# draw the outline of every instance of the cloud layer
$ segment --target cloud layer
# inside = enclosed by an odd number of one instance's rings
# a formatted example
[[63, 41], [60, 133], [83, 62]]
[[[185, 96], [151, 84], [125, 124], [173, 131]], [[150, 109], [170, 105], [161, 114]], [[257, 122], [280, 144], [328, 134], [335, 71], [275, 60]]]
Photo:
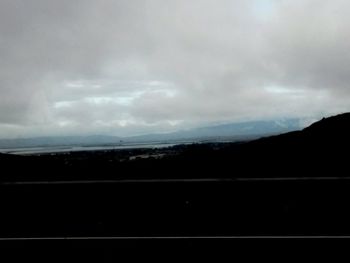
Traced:
[[331, 114], [350, 110], [350, 76], [348, 72], [350, 68], [350, 2], [345, 0], [195, 0], [191, 1], [179, 0], [100, 0], [51, 1], [43, 0], [0, 0], [0, 137], [22, 137], [48, 135], [91, 134], [106, 134], [125, 135], [167, 131], [219, 122], [292, 117], [310, 117]]

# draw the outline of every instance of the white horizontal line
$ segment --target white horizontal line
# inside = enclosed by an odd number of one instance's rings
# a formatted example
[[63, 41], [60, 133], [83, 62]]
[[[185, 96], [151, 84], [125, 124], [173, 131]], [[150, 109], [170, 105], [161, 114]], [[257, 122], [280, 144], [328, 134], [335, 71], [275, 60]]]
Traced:
[[335, 239], [333, 238], [342, 239], [350, 239], [350, 236], [339, 236], [316, 235], [312, 236], [167, 236], [161, 237], [163, 236], [149, 237], [134, 237], [130, 236], [130, 237], [126, 236], [122, 237], [87, 237], [22, 237], [4, 238], [0, 238], [0, 241], [29, 241], [52, 240], [190, 240], [188, 239], [194, 240], [198, 240], [205, 239], [209, 240], [222, 239]]
[[285, 178], [231, 178], [222, 178], [214, 179], [216, 178], [200, 179], [144, 179], [122, 180], [96, 180], [62, 181], [37, 181], [29, 182], [31, 181], [15, 182], [4, 182], [0, 183], [0, 185], [62, 185], [85, 184], [120, 184], [143, 183], [189, 183], [212, 182], [253, 182], [276, 181], [331, 181], [346, 180], [350, 180], [350, 177], [287, 177]]
[[327, 181], [346, 180], [350, 180], [350, 177], [285, 177], [279, 178], [275, 177], [277, 178], [238, 178], [235, 180], [240, 181]]

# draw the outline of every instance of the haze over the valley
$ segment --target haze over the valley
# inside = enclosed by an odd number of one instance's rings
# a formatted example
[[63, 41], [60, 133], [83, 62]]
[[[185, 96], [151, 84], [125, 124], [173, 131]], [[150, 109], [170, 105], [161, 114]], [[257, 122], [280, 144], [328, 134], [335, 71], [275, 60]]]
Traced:
[[224, 123], [295, 118], [310, 120], [337, 113], [350, 111], [350, 0], [178, 0], [59, 0], [0, 0], [0, 138], [72, 135], [105, 135], [128, 136], [151, 133], [174, 131]]

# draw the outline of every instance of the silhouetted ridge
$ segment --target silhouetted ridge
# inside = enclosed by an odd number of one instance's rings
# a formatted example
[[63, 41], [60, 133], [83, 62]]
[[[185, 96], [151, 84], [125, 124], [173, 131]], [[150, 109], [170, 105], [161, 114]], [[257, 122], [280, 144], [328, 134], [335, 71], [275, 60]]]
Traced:
[[347, 152], [350, 147], [350, 113], [347, 113], [323, 119], [302, 130], [264, 138], [248, 142], [232, 143], [210, 143], [204, 144], [182, 145], [164, 149], [140, 149], [117, 151], [78, 152], [66, 154], [50, 154], [38, 156], [30, 156], [0, 155], [0, 164], [9, 172], [2, 174], [0, 181], [33, 180], [82, 180], [159, 178], [163, 179], [172, 178], [201, 178], [206, 177], [215, 178], [270, 177], [311, 177], [315, 176], [338, 177], [347, 176], [348, 163]]
[[[344, 143], [348, 143], [349, 139], [350, 131], [350, 113], [346, 113], [326, 118], [316, 122], [301, 131], [296, 131], [283, 134], [275, 136], [267, 137], [253, 141], [247, 144], [258, 145], [262, 145], [263, 144], [267, 147], [271, 147], [276, 146], [285, 147], [287, 143], [289, 147], [297, 147], [310, 146], [311, 143], [315, 147], [319, 147], [324, 144], [336, 146], [336, 143], [340, 142]], [[285, 148], [284, 151], [288, 151], [288, 148]]]
[[347, 135], [347, 137], [350, 133], [350, 113], [345, 113], [339, 115], [327, 118], [324, 118], [321, 120], [304, 129], [304, 132], [321, 134], [325, 136], [330, 135]]
[[[331, 154], [342, 157], [343, 153], [350, 145], [350, 112], [326, 118], [314, 123], [308, 127], [303, 130], [300, 134], [301, 143], [305, 146], [312, 146], [315, 151], [321, 151], [323, 154], [332, 158]], [[316, 154], [320, 154], [319, 152], [315, 153]]]

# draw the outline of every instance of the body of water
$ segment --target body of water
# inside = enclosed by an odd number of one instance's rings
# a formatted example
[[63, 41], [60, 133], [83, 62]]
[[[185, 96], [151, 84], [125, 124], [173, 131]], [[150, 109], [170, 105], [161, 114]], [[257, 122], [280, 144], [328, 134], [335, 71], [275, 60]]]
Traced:
[[57, 153], [73, 152], [90, 151], [116, 150], [131, 149], [140, 149], [145, 148], [149, 149], [156, 148], [161, 148], [172, 147], [181, 143], [148, 143], [146, 144], [132, 144], [128, 145], [106, 146], [62, 146], [44, 147], [22, 148], [0, 149], [1, 153], [21, 155], [34, 155], [38, 154]]

